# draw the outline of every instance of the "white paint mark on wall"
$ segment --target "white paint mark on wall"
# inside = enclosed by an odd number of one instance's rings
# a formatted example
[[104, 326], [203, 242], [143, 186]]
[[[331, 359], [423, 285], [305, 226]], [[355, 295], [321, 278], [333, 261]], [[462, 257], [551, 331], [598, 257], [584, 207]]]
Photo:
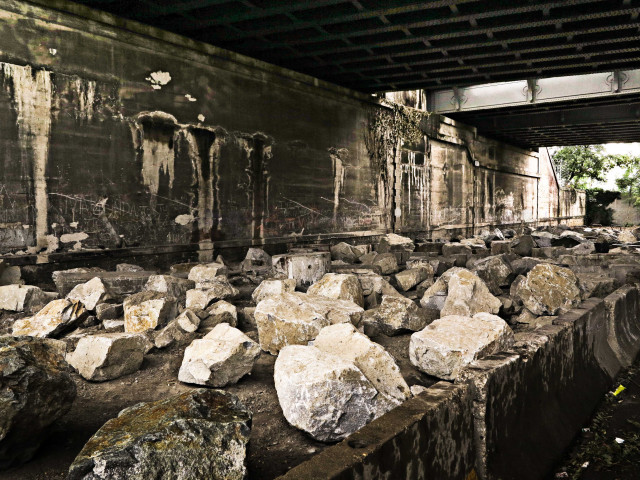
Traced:
[[34, 73], [30, 66], [20, 66], [2, 63], [2, 70], [5, 80], [10, 80], [17, 117], [18, 135], [25, 164], [32, 165], [35, 205], [35, 230], [37, 246], [47, 247], [46, 235], [48, 230], [47, 213], [48, 206], [46, 176], [46, 168], [49, 151], [49, 138], [51, 127], [51, 111], [53, 90], [51, 77], [51, 73], [45, 70], [38, 70]]
[[73, 82], [78, 98], [78, 107], [76, 115], [82, 119], [87, 120], [91, 120], [94, 113], [94, 104], [96, 92], [96, 83], [97, 82], [78, 78]]
[[197, 98], [193, 97], [189, 94], [185, 94], [185, 98], [190, 102], [196, 102], [197, 100]]
[[152, 88], [156, 90], [160, 90], [164, 86], [168, 84], [172, 79], [170, 73], [161, 71], [151, 72], [150, 77], [146, 77], [146, 81], [150, 82]]
[[199, 114], [197, 118], [199, 120], [197, 121], [204, 122], [205, 120], [205, 116], [203, 114]]
[[74, 221], [69, 224], [71, 228], [77, 228], [79, 223], [76, 221]]
[[48, 50], [51, 55], [53, 56], [57, 55], [57, 49], [53, 48], [49, 48]]
[[180, 225], [187, 225], [195, 221], [195, 217], [191, 214], [183, 214], [181, 215], [180, 215], [175, 218], [175, 222]]
[[87, 233], [83, 232], [79, 232], [77, 233], [65, 234], [61, 235], [60, 240], [63, 243], [69, 243], [80, 242], [87, 239], [89, 237]]
[[330, 148], [329, 152], [331, 159], [334, 178], [334, 197], [333, 201], [334, 205], [333, 214], [333, 221], [335, 226], [337, 223], [337, 218], [340, 200], [340, 196], [344, 187], [344, 182], [346, 166], [345, 162], [349, 157], [349, 150], [345, 148], [342, 149]]

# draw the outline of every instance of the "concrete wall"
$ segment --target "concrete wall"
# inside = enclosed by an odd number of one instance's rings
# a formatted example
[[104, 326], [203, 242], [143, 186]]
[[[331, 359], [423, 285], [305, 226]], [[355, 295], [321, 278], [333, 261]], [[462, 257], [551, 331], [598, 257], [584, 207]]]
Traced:
[[[630, 284], [622, 287], [604, 299], [592, 298], [555, 320], [553, 324], [531, 332], [517, 334], [513, 349], [474, 362], [464, 370], [454, 386], [440, 381], [415, 398], [377, 419], [336, 446], [326, 449], [319, 455], [289, 471], [282, 479], [342, 479], [403, 478], [409, 480], [422, 478], [502, 480], [510, 479], [535, 480], [546, 477], [561, 458], [575, 436], [586, 423], [622, 368], [630, 366], [640, 351], [640, 286]], [[391, 445], [412, 445], [405, 450], [391, 449]], [[422, 469], [414, 468], [418, 458]], [[466, 422], [473, 418], [473, 428]], [[470, 448], [474, 459], [469, 458]]]
[[636, 225], [640, 224], [640, 208], [634, 204], [630, 198], [623, 195], [623, 197], [614, 201], [609, 207], [613, 210], [613, 223], [617, 225]]
[[[218, 247], [316, 239], [323, 235], [364, 236], [395, 230], [417, 232], [463, 229], [470, 233], [494, 225], [517, 225], [553, 216], [539, 211], [539, 185], [551, 182], [548, 170], [540, 169], [538, 155], [483, 138], [445, 118], [434, 117], [419, 157], [409, 151], [388, 160], [388, 182], [373, 167], [363, 140], [369, 111], [380, 108], [372, 98], [299, 74], [59, 0], [31, 2], [0, 0], [0, 251], [4, 253], [36, 246], [53, 251], [58, 242], [61, 250], [199, 245], [205, 250]], [[560, 214], [583, 215], [576, 199], [562, 201]], [[397, 192], [400, 217], [396, 219], [387, 192]]]

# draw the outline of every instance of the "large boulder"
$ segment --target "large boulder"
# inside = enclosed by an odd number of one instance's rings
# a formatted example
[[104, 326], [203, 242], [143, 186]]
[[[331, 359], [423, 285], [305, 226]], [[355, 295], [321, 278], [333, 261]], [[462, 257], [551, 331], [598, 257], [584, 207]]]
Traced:
[[371, 273], [369, 273], [362, 275], [357, 275], [362, 288], [365, 302], [365, 308], [372, 308], [379, 305], [384, 295], [398, 296], [402, 296], [385, 278], [379, 275]]
[[375, 255], [371, 263], [372, 265], [380, 267], [382, 275], [387, 275], [392, 274], [398, 271], [398, 263], [396, 255], [392, 253], [384, 253]]
[[358, 367], [352, 362], [335, 355], [325, 352], [314, 346], [291, 345], [282, 349], [275, 363], [274, 372], [274, 381], [279, 402], [286, 420], [293, 426], [306, 432], [317, 440], [325, 442], [338, 441], [361, 428], [375, 418], [380, 409], [378, 403], [379, 393]]
[[84, 307], [81, 303], [76, 301], [72, 302], [66, 299], [58, 299], [50, 302], [41, 310], [32, 317], [16, 320], [12, 327], [12, 334], [15, 336], [27, 336], [56, 338], [66, 332], [75, 329], [86, 317], [86, 311]]
[[329, 252], [311, 252], [307, 253], [297, 253], [272, 256], [272, 263], [274, 271], [285, 278], [294, 279], [298, 288], [307, 287], [321, 279], [324, 274], [330, 271], [331, 263], [331, 256]]
[[149, 278], [144, 288], [145, 291], [152, 291], [166, 294], [166, 295], [174, 298], [181, 302], [184, 302], [187, 291], [195, 287], [195, 281], [176, 277], [168, 275], [152, 275]]
[[191, 308], [205, 310], [208, 306], [217, 301], [232, 298], [239, 294], [239, 290], [229, 283], [226, 277], [217, 277], [202, 284], [204, 286], [193, 289], [187, 291], [186, 296], [186, 307]]
[[106, 333], [97, 335], [91, 335], [80, 338], [75, 350], [67, 356], [67, 360], [78, 372], [84, 379], [98, 382], [110, 380], [135, 372], [139, 369], [143, 361], [144, 355], [150, 347], [149, 341], [144, 335], [131, 333]]
[[254, 291], [252, 295], [252, 299], [256, 304], [265, 298], [271, 295], [276, 295], [295, 291], [296, 283], [294, 279], [264, 279]]
[[141, 291], [151, 275], [157, 272], [143, 271], [130, 272], [114, 271], [107, 272], [94, 268], [83, 269], [73, 269], [53, 272], [52, 277], [59, 293], [62, 297], [66, 297], [73, 288], [79, 284], [86, 283], [96, 277], [100, 278], [101, 281], [109, 293], [110, 297], [116, 301], [121, 302], [128, 296]]
[[311, 295], [318, 295], [330, 298], [348, 300], [362, 307], [364, 306], [363, 290], [357, 276], [352, 274], [326, 273], [319, 281], [315, 283], [308, 289], [307, 293]]
[[331, 256], [332, 260], [340, 260], [345, 262], [349, 264], [353, 264], [359, 259], [362, 254], [357, 248], [345, 242], [340, 242], [330, 248]]
[[413, 288], [433, 275], [433, 267], [429, 266], [422, 266], [405, 270], [395, 274], [394, 277], [396, 284], [400, 290], [407, 291]]
[[481, 312], [498, 313], [502, 304], [499, 299], [492, 295], [485, 283], [474, 273], [464, 268], [454, 267], [446, 272], [427, 290], [421, 300], [421, 305], [426, 308], [435, 308], [441, 310], [441, 316], [456, 315], [471, 316]]
[[521, 302], [528, 310], [537, 315], [555, 315], [563, 308], [571, 308], [577, 306], [581, 300], [581, 293], [576, 276], [570, 269], [547, 263], [536, 266], [512, 288], [512, 295], [516, 301]]
[[472, 270], [476, 275], [482, 279], [490, 290], [493, 295], [502, 295], [501, 287], [509, 287], [515, 276], [512, 267], [502, 254], [481, 259], [474, 264]]
[[402, 376], [394, 359], [383, 347], [372, 341], [365, 335], [357, 331], [352, 324], [335, 324], [322, 329], [320, 333], [314, 341], [313, 345], [322, 351], [339, 357], [354, 364], [365, 376], [378, 391], [376, 417], [383, 414], [402, 403], [411, 396], [409, 387]]
[[15, 337], [5, 336], [0, 338], [0, 469], [5, 469], [14, 464], [25, 462], [32, 457], [45, 437], [49, 426], [68, 412], [76, 395], [76, 386], [69, 372], [69, 367], [64, 358], [65, 346], [61, 341], [28, 337]]
[[71, 301], [80, 302], [84, 305], [87, 310], [94, 311], [97, 305], [110, 298], [110, 295], [106, 287], [100, 278], [95, 277], [85, 283], [78, 284], [67, 294], [66, 299]]
[[136, 333], [154, 329], [164, 326], [176, 316], [177, 310], [177, 303], [175, 299], [162, 293], [150, 291], [145, 291], [130, 296], [123, 303], [125, 327], [126, 332]]
[[221, 323], [211, 330], [204, 338], [193, 341], [185, 351], [182, 364], [179, 371], [178, 377], [181, 382], [203, 385], [214, 387], [222, 387], [235, 383], [245, 375], [250, 374], [255, 360], [260, 353], [260, 346], [239, 330], [225, 323]]
[[34, 313], [40, 310], [49, 300], [46, 294], [38, 287], [30, 285], [15, 285], [0, 286], [0, 310], [4, 310], [16, 312], [23, 312]]
[[363, 308], [352, 302], [345, 300], [338, 300], [320, 296], [304, 294], [297, 292], [271, 296], [263, 300], [258, 304], [254, 313], [258, 330], [260, 346], [264, 350], [276, 355], [285, 345], [305, 345], [316, 337], [322, 328], [334, 323], [351, 323], [359, 327], [362, 320]]
[[216, 279], [216, 277], [227, 275], [227, 269], [225, 265], [221, 263], [213, 262], [215, 263], [203, 264], [194, 266], [189, 272], [188, 279], [194, 282], [197, 286], [202, 287], [208, 283]]
[[377, 307], [366, 311], [364, 317], [365, 324], [371, 324], [375, 326], [386, 335], [391, 336], [410, 331], [418, 331], [422, 329], [434, 319], [434, 310], [429, 310], [418, 307], [414, 301], [403, 296], [387, 295], [383, 295], [381, 304]]
[[487, 313], [479, 313], [471, 317], [456, 315], [446, 316], [434, 321], [423, 330], [415, 333], [411, 336], [409, 353], [411, 362], [420, 370], [430, 375], [446, 380], [455, 380], [463, 368], [474, 360], [481, 357], [507, 349], [513, 344], [514, 335], [507, 323], [498, 316]]
[[516, 238], [511, 241], [511, 252], [523, 257], [528, 257], [532, 255], [533, 248], [539, 247], [534, 239], [531, 235], [523, 235]]
[[246, 477], [245, 456], [251, 428], [251, 414], [235, 395], [218, 390], [196, 389], [165, 400], [147, 403], [140, 403], [121, 411], [118, 416], [106, 422], [89, 440], [70, 466], [68, 480], [138, 480], [159, 479], [188, 479], [241, 480]]

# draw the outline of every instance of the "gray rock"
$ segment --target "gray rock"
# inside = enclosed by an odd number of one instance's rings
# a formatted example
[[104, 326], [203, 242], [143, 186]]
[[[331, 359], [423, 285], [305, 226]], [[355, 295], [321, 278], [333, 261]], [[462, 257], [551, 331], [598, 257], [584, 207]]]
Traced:
[[497, 255], [478, 260], [475, 264], [472, 270], [476, 275], [482, 279], [490, 290], [492, 294], [498, 295], [502, 294], [501, 287], [509, 287], [515, 276], [513, 271], [508, 261], [501, 255]]
[[69, 372], [69, 367], [64, 358], [65, 346], [61, 341], [28, 337], [15, 337], [5, 336], [0, 338], [0, 409], [2, 421], [0, 429], [0, 469], [5, 469], [12, 465], [28, 461], [39, 447], [47, 432], [47, 427], [63, 416], [69, 411], [76, 396], [76, 386]]
[[461, 254], [472, 255], [472, 248], [468, 245], [460, 243], [445, 243], [442, 248], [442, 254], [446, 257], [454, 255]]
[[392, 296], [384, 295], [380, 306], [366, 311], [364, 315], [364, 320], [365, 324], [373, 324], [386, 335], [391, 336], [408, 331], [417, 331], [422, 329], [440, 315], [437, 309], [429, 310], [419, 307], [411, 300], [402, 296]]
[[110, 295], [114, 301], [121, 302], [128, 296], [140, 292], [144, 287], [150, 276], [156, 273], [147, 271], [137, 272], [106, 272], [101, 269], [92, 269], [74, 269], [54, 272], [53, 279], [59, 294], [64, 297], [76, 286], [89, 281], [96, 277], [100, 278]]
[[25, 336], [57, 338], [80, 325], [87, 317], [85, 307], [79, 302], [74, 302], [64, 299], [59, 299], [50, 302], [41, 310], [32, 317], [16, 320], [12, 327], [12, 334], [15, 336]]
[[287, 279], [283, 280], [277, 279], [264, 279], [252, 294], [252, 299], [256, 304], [265, 298], [271, 295], [276, 295], [289, 292], [295, 292], [296, 283], [294, 279]]
[[178, 377], [181, 382], [216, 387], [222, 387], [235, 383], [244, 376], [251, 373], [255, 360], [260, 353], [260, 347], [253, 341], [238, 329], [232, 327], [225, 323], [221, 323], [214, 328], [202, 339], [194, 340], [185, 351], [182, 364], [179, 371]]
[[274, 381], [279, 402], [286, 420], [293, 426], [306, 432], [318, 441], [329, 442], [341, 440], [373, 420], [379, 409], [377, 399], [379, 393], [361, 371], [351, 362], [334, 355], [324, 352], [313, 346], [291, 345], [282, 349], [275, 363], [274, 372]]
[[496, 240], [491, 242], [490, 246], [491, 250], [491, 255], [495, 255], [506, 254], [511, 253], [511, 240]]
[[255, 271], [253, 272], [268, 271], [272, 269], [272, 257], [263, 250], [258, 248], [249, 248], [245, 257], [245, 258], [241, 264], [241, 269], [245, 271]]
[[226, 266], [221, 263], [214, 262], [214, 263], [195, 265], [190, 271], [188, 275], [188, 280], [194, 281], [198, 288], [206, 288], [207, 284], [212, 283], [220, 276], [225, 276], [228, 271]]
[[191, 280], [176, 277], [168, 275], [151, 275], [145, 285], [144, 291], [153, 291], [163, 293], [178, 300], [180, 302], [184, 302], [186, 297], [186, 292], [191, 289], [195, 288], [195, 282]]
[[246, 477], [245, 456], [251, 428], [251, 414], [235, 395], [218, 390], [198, 389], [168, 399], [147, 403], [140, 403], [124, 410], [117, 417], [106, 422], [87, 443], [70, 466], [68, 480], [121, 480], [182, 479], [242, 480]]
[[100, 321], [109, 320], [115, 320], [121, 318], [124, 314], [123, 305], [115, 303], [101, 303], [96, 305], [96, 316]]
[[175, 318], [177, 311], [177, 303], [175, 299], [158, 292], [146, 291], [132, 295], [125, 300], [123, 304], [125, 327], [125, 332], [139, 333], [165, 326], [167, 323]]
[[383, 275], [387, 275], [392, 274], [398, 271], [398, 267], [397, 258], [395, 254], [391, 253], [381, 253], [383, 254], [378, 254], [373, 258], [372, 264], [380, 267]]
[[330, 248], [332, 260], [341, 260], [349, 264], [353, 264], [359, 259], [362, 254], [357, 248], [345, 242], [340, 242]]
[[571, 308], [577, 306], [581, 299], [577, 278], [571, 270], [551, 264], [540, 264], [533, 268], [523, 280], [522, 278], [513, 289], [513, 297], [536, 315], [555, 315], [562, 308]]
[[201, 322], [200, 318], [190, 309], [185, 309], [179, 316], [172, 320], [161, 330], [155, 335], [154, 344], [157, 348], [165, 348], [173, 344], [185, 345], [191, 343], [195, 338], [195, 334]]
[[150, 347], [149, 342], [143, 334], [123, 333], [104, 333], [104, 334], [84, 336], [80, 339], [75, 350], [67, 356], [67, 360], [78, 372], [84, 379], [98, 382], [110, 380], [135, 372], [139, 369], [143, 361], [144, 355]]
[[364, 306], [363, 290], [357, 276], [352, 274], [347, 274], [327, 273], [317, 282], [310, 286], [307, 292], [310, 295], [319, 295], [325, 297], [350, 301], [360, 306]]
[[226, 323], [233, 327], [237, 327], [238, 317], [237, 308], [232, 304], [223, 300], [214, 303], [206, 310], [207, 316], [202, 319], [199, 330], [205, 332], [209, 332], [216, 326], [221, 323]]
[[239, 290], [232, 286], [229, 282], [226, 277], [217, 277], [209, 281], [202, 287], [188, 290], [186, 296], [186, 307], [196, 309], [206, 310], [208, 306], [217, 301], [232, 298], [239, 294]]
[[324, 274], [329, 272], [331, 267], [331, 256], [329, 252], [307, 252], [272, 256], [272, 263], [275, 273], [281, 275], [285, 278], [294, 279], [298, 288], [307, 287], [321, 279]]
[[523, 236], [516, 238], [511, 241], [511, 252], [524, 257], [531, 257], [533, 249], [538, 247], [537, 243], [531, 235], [523, 235]]
[[418, 267], [405, 270], [394, 275], [394, 278], [399, 289], [403, 291], [407, 291], [413, 288], [420, 283], [426, 280], [428, 277], [433, 275], [433, 269], [429, 264], [429, 267]]
[[97, 305], [111, 298], [106, 286], [104, 284], [100, 278], [95, 277], [85, 283], [78, 284], [67, 294], [66, 298], [71, 301], [76, 301], [82, 303], [88, 311], [94, 311]]
[[116, 265], [116, 271], [119, 272], [141, 272], [145, 271], [145, 268], [138, 265], [125, 263], [121, 263]]

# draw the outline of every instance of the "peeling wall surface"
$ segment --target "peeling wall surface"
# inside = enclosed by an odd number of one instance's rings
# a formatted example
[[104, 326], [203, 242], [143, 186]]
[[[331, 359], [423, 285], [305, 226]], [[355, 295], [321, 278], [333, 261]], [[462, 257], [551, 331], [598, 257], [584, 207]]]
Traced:
[[[367, 235], [389, 231], [447, 231], [453, 228], [480, 229], [492, 225], [541, 221], [560, 215], [582, 217], [581, 199], [549, 190], [550, 168], [540, 168], [538, 154], [477, 137], [472, 131], [443, 118], [420, 146], [404, 147], [396, 159], [388, 159], [390, 185], [380, 186], [380, 175], [373, 170], [363, 139], [368, 109], [379, 107], [363, 96], [229, 53], [216, 55], [135, 33], [23, 2], [0, 0], [0, 254], [32, 247], [49, 248], [57, 242], [63, 249], [136, 247], [212, 242], [245, 245], [323, 234]], [[395, 220], [380, 191], [394, 191], [401, 199]], [[539, 190], [555, 198], [560, 211], [540, 208]]]

